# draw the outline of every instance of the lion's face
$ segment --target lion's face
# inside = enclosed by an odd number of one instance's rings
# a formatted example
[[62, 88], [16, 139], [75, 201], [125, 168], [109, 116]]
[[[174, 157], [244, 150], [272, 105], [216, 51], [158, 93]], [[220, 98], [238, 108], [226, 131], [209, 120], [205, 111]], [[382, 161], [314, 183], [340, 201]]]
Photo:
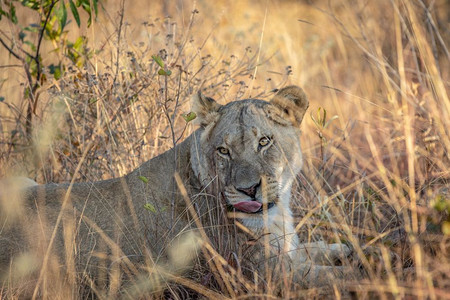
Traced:
[[218, 194], [222, 196], [228, 208], [247, 219], [261, 219], [265, 210], [270, 214], [282, 207], [288, 207], [291, 188], [293, 180], [302, 167], [302, 157], [299, 138], [299, 130], [298, 126], [306, 110], [308, 103], [301, 89], [297, 87], [289, 87], [279, 91], [271, 102], [252, 99], [233, 102], [222, 107], [211, 99], [199, 95], [197, 101], [197, 113], [202, 124], [202, 131], [200, 137], [199, 161], [200, 165], [197, 170], [199, 176], [204, 182], [215, 178], [218, 183]]

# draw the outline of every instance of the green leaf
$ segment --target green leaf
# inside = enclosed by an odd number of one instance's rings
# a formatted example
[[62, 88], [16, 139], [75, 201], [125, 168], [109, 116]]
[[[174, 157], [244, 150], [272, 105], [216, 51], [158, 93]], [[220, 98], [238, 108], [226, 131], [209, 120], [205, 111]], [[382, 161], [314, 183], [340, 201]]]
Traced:
[[61, 78], [61, 68], [60, 66], [56, 66], [53, 64], [52, 64], [49, 66], [50, 74], [53, 74], [54, 78], [57, 80]]
[[195, 112], [188, 112], [190, 113], [182, 114], [183, 119], [186, 121], [186, 123], [190, 122], [196, 118], [197, 116]]
[[437, 195], [434, 201], [433, 205], [434, 209], [440, 212], [445, 211], [447, 208], [448, 205], [450, 208], [450, 199], [447, 204], [446, 198], [441, 195]]
[[82, 3], [82, 7], [90, 16], [91, 12], [91, 9], [89, 1], [85, 2]]
[[23, 42], [24, 42], [24, 37], [25, 39], [26, 35], [23, 31], [20, 31], [19, 34], [19, 40]]
[[93, 4], [94, 10], [96, 17], [98, 14], [98, 0], [93, 0], [92, 2]]
[[156, 55], [152, 55], [152, 59], [162, 68], [164, 68], [164, 63], [162, 59], [158, 56]]
[[80, 37], [79, 36], [73, 45], [73, 50], [74, 48], [77, 52], [82, 53], [82, 46], [84, 42], [84, 38], [85, 37], [81, 36]]
[[58, 80], [61, 78], [61, 68], [59, 67], [55, 69], [54, 76], [55, 79]]
[[61, 1], [60, 4], [59, 8], [56, 11], [56, 16], [58, 19], [60, 27], [61, 34], [67, 22], [67, 12], [66, 7], [64, 1]]
[[2, 102], [6, 99], [4, 97], [0, 96], [0, 102]]
[[89, 17], [87, 24], [88, 27], [90, 27], [92, 22], [92, 13], [91, 8], [90, 1], [87, 1], [83, 0], [81, 3], [82, 8], [88, 13]]
[[40, 3], [39, 3], [36, 1], [26, 0], [22, 0], [22, 5], [26, 7], [28, 7], [34, 10], [38, 10], [40, 7]]
[[26, 31], [30, 32], [35, 33], [39, 32], [40, 26], [37, 24], [30, 24], [30, 26], [27, 26], [22, 29], [25, 31]]
[[7, 16], [7, 13], [3, 10], [2, 9], [0, 6], [0, 21], [2, 17], [3, 16]]
[[147, 184], [149, 181], [149, 179], [147, 177], [143, 176], [138, 176], [138, 178], [142, 181]]
[[169, 76], [173, 73], [169, 70], [165, 71], [164, 69], [160, 69], [158, 72], [159, 75], [168, 76]]
[[77, 8], [72, 0], [69, 0], [70, 9], [71, 9], [73, 15], [78, 26], [79, 28], [80, 26], [80, 18], [79, 14], [77, 10]]
[[450, 236], [450, 221], [444, 221], [442, 225], [442, 231], [444, 235]]
[[33, 43], [29, 41], [25, 41], [24, 44], [28, 45], [32, 50], [34, 52], [36, 51], [36, 47]]
[[11, 21], [15, 24], [19, 23], [18, 22], [18, 20], [16, 14], [15, 6], [11, 3], [10, 6], [9, 17]]
[[145, 209], [151, 212], [155, 213], [157, 212], [155, 208], [152, 204], [148, 203], [146, 203], [145, 205], [144, 203], [144, 207], [143, 205], [144, 209]]

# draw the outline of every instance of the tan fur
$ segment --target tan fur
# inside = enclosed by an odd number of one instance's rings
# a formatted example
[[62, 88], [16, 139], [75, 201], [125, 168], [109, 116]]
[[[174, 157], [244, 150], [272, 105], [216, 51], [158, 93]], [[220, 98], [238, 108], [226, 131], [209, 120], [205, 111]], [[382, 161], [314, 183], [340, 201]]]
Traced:
[[[0, 268], [3, 281], [11, 280], [11, 270], [15, 270], [18, 257], [30, 257], [35, 262], [27, 274], [42, 273], [42, 268], [51, 268], [41, 264], [50, 258], [56, 258], [68, 275], [76, 273], [76, 278], [89, 278], [96, 284], [107, 281], [112, 271], [118, 269], [126, 280], [136, 273], [139, 265], [165, 265], [170, 272], [183, 272], [197, 255], [197, 245], [204, 243], [189, 235], [189, 247], [179, 248], [187, 243], [183, 233], [199, 230], [194, 218], [198, 216], [212, 245], [224, 256], [230, 253], [242, 253], [242, 263], [260, 272], [268, 255], [264, 247], [269, 247], [270, 257], [285, 257], [289, 262], [297, 281], [325, 279], [330, 273], [331, 267], [313, 269], [315, 257], [321, 257], [322, 264], [325, 256], [338, 257], [349, 254], [349, 249], [343, 245], [300, 244], [294, 228], [290, 202], [291, 186], [303, 163], [299, 138], [299, 126], [309, 104], [304, 92], [295, 85], [279, 90], [271, 102], [251, 99], [233, 102], [223, 106], [200, 94], [194, 96], [194, 108], [199, 120], [200, 128], [175, 148], [155, 157], [124, 177], [99, 182], [68, 184], [51, 184], [28, 187], [22, 191], [24, 215], [11, 221], [11, 209], [1, 216], [1, 224], [5, 230], [0, 233]], [[261, 212], [247, 213], [232, 208], [247, 201], [261, 202]], [[188, 205], [174, 179], [175, 172], [179, 174], [192, 206]], [[259, 244], [246, 253], [242, 252], [250, 240]], [[1, 202], [2, 212], [9, 198], [3, 192]]]

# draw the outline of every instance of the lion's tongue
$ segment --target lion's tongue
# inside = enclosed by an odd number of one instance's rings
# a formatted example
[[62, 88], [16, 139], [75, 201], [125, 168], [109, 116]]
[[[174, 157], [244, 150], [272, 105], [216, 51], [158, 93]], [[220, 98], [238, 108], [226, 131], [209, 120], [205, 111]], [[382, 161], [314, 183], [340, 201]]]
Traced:
[[257, 212], [261, 208], [262, 204], [256, 201], [244, 201], [236, 204], [234, 204], [234, 207], [244, 212], [251, 213]]

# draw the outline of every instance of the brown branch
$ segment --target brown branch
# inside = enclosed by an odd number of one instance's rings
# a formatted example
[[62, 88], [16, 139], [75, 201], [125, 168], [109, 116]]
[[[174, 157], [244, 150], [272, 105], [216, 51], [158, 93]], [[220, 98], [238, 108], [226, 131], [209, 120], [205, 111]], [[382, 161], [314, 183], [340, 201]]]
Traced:
[[[36, 55], [32, 58], [35, 60], [37, 67], [37, 72], [35, 85], [33, 87], [33, 94], [37, 87], [38, 87], [41, 75], [41, 65], [39, 59], [39, 55], [42, 42], [44, 36], [44, 32], [54, 6], [59, 1], [52, 1], [49, 8], [46, 18], [42, 27], [39, 34], [38, 43], [35, 54]], [[35, 109], [36, 108], [32, 109], [35, 110]]]
[[7, 51], [17, 59], [23, 62], [23, 58], [18, 55], [18, 54], [13, 51], [13, 49], [8, 46], [0, 36], [0, 42], [3, 46], [3, 47], [7, 49]]
[[[50, 16], [55, 5], [58, 0], [51, 3], [44, 22], [43, 26], [41, 27], [38, 39], [38, 44], [36, 48], [35, 55], [31, 57], [36, 63], [36, 67], [37, 71], [34, 84], [32, 84], [32, 80], [33, 79], [29, 78], [30, 86], [30, 101], [27, 109], [25, 130], [26, 128], [26, 134], [29, 140], [31, 140], [32, 123], [33, 115], [36, 111], [38, 101], [38, 97], [36, 96], [36, 92], [40, 84], [42, 73], [40, 61], [39, 59], [40, 55], [41, 46], [46, 26], [48, 23]], [[29, 70], [27, 70], [27, 74], [29, 74]]]

